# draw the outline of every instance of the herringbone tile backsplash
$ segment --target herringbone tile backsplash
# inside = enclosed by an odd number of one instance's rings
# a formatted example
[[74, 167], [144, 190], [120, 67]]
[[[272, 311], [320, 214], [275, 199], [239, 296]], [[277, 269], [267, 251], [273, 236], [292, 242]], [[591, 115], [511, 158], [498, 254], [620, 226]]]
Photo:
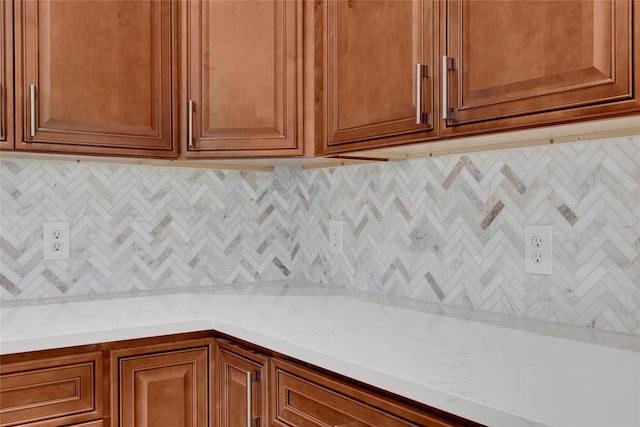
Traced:
[[[228, 283], [297, 279], [546, 320], [640, 335], [640, 136], [580, 143], [306, 171], [295, 168], [277, 168], [271, 173], [2, 160], [1, 169], [0, 293], [3, 300], [26, 299], [166, 288], [194, 287]], [[553, 276], [541, 276], [523, 273], [523, 233], [525, 224], [553, 224]], [[72, 257], [70, 261], [42, 261], [42, 221], [70, 220]], [[327, 240], [328, 219], [344, 220], [344, 255], [329, 254]]]

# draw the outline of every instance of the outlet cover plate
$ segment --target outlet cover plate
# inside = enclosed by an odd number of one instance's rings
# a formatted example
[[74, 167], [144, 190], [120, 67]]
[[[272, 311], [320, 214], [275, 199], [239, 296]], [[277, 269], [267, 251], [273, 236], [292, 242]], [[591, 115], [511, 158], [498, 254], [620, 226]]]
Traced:
[[329, 253], [334, 254], [343, 254], [343, 221], [339, 220], [329, 220]]
[[552, 275], [552, 225], [526, 225], [524, 236], [524, 271], [527, 273], [543, 275]]
[[43, 260], [68, 260], [70, 257], [70, 240], [69, 221], [61, 221], [57, 222], [43, 222]]

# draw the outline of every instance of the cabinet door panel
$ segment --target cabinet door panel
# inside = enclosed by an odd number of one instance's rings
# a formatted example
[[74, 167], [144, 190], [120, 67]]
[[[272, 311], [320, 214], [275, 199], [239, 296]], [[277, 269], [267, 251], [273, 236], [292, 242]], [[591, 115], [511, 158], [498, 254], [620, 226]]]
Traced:
[[[367, 139], [385, 137], [433, 129], [433, 60], [433, 1], [400, 1], [345, 0], [326, 2], [326, 44], [328, 121], [328, 146], [338, 145]], [[419, 114], [416, 109], [417, 96], [416, 85], [423, 85], [420, 100], [423, 105]], [[418, 78], [416, 71], [416, 64], [426, 65], [428, 71]], [[424, 123], [417, 125], [417, 114]]]
[[448, 125], [452, 126], [461, 124], [599, 104], [604, 104], [633, 99], [633, 50], [631, 20], [632, 4], [629, 0], [524, 1], [502, 0], [452, 0], [448, 5], [448, 51], [454, 62], [453, 67], [447, 74], [449, 81], [450, 108]]
[[256, 0], [252, 1], [191, 1], [189, 18], [190, 38], [190, 70], [189, 97], [195, 104], [193, 119], [193, 144], [187, 148], [193, 153], [208, 151], [207, 155], [241, 155], [256, 151], [261, 154], [278, 151], [296, 153], [298, 146], [297, 96], [298, 92], [297, 46], [299, 15], [302, 6], [297, 1]]
[[358, 427], [372, 427], [376, 426], [399, 427], [417, 427], [417, 424], [407, 422], [384, 412], [380, 411], [320, 386], [284, 372], [277, 370], [278, 392], [277, 399], [278, 403], [276, 419], [282, 422], [291, 423], [298, 426], [323, 427], [327, 425], [342, 425]]
[[103, 420], [95, 420], [97, 421], [86, 422], [88, 423], [75, 424], [68, 427], [102, 427], [105, 425], [104, 424]]
[[145, 149], [160, 152], [172, 150], [171, 102], [172, 98], [171, 26], [172, 20], [171, 3], [164, 1], [124, 1], [37, 1], [21, 2], [16, 20], [18, 26], [17, 37], [21, 50], [17, 67], [19, 103], [17, 112], [21, 135], [20, 148], [34, 150], [42, 149], [64, 151], [63, 145], [74, 146], [68, 150], [77, 152], [96, 151], [96, 147], [110, 147], [114, 149]]
[[13, 75], [13, 2], [5, 0], [0, 8], [0, 114], [0, 149], [12, 149], [14, 144], [13, 131], [14, 116], [13, 101], [13, 92], [14, 88]]
[[247, 427], [248, 406], [249, 402], [247, 397], [249, 392], [251, 395], [251, 407], [250, 412], [252, 419], [252, 425], [265, 425], [266, 421], [267, 401], [266, 371], [264, 367], [267, 358], [255, 354], [251, 354], [228, 344], [224, 347], [218, 347], [218, 404], [220, 421], [219, 427]]
[[209, 372], [208, 367], [209, 351], [206, 347], [187, 350], [119, 358], [118, 369], [120, 377], [117, 391], [119, 412], [117, 416], [121, 427], [146, 427], [170, 425], [174, 427], [204, 427], [208, 425], [208, 380]]
[[0, 426], [13, 426], [39, 422], [49, 425], [63, 425], [102, 417], [103, 400], [102, 387], [102, 354], [98, 352], [84, 354], [49, 358], [30, 361], [3, 364], [0, 370]]
[[383, 398], [361, 388], [331, 378], [319, 372], [275, 358], [270, 367], [272, 398], [271, 426], [324, 427], [329, 426], [374, 427], [382, 426], [389, 427], [450, 427], [477, 424], [463, 420], [459, 423], [420, 411], [415, 408], [401, 405], [390, 399]]

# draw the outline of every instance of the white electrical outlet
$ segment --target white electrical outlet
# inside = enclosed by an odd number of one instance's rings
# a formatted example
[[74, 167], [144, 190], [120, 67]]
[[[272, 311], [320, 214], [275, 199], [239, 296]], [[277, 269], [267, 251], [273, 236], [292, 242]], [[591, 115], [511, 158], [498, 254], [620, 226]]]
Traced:
[[528, 273], [544, 275], [552, 275], [552, 225], [525, 225], [524, 248], [524, 271]]
[[337, 220], [329, 220], [329, 252], [333, 254], [343, 254], [343, 221]]
[[43, 251], [43, 260], [68, 260], [70, 257], [70, 241], [69, 222], [45, 222], [43, 225], [43, 234], [44, 238]]

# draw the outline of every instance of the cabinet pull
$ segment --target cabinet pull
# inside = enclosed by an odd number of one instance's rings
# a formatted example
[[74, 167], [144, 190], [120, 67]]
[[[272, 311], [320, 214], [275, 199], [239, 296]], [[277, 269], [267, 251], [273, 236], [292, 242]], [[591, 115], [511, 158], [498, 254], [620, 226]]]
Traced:
[[258, 371], [248, 371], [246, 374], [246, 386], [247, 418], [247, 422], [246, 427], [252, 427], [259, 426], [259, 417], [254, 418], [252, 415], [253, 399], [253, 382], [258, 380]]
[[189, 149], [193, 149], [193, 113], [194, 107], [195, 105], [193, 100], [189, 100], [188, 103], [188, 137], [187, 135], [188, 141], [188, 147]]
[[453, 68], [453, 58], [446, 56], [442, 56], [442, 74], [441, 78], [442, 86], [442, 101], [441, 105], [442, 113], [442, 119], [447, 120], [451, 118], [449, 115], [448, 87], [448, 71]]
[[30, 95], [30, 136], [35, 138], [36, 130], [36, 117], [35, 94], [35, 85], [31, 84], [29, 87]]
[[415, 72], [416, 104], [416, 124], [422, 124], [422, 81], [423, 73], [422, 64], [417, 63]]

